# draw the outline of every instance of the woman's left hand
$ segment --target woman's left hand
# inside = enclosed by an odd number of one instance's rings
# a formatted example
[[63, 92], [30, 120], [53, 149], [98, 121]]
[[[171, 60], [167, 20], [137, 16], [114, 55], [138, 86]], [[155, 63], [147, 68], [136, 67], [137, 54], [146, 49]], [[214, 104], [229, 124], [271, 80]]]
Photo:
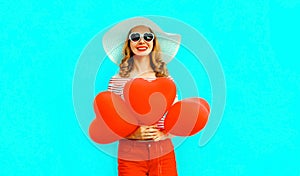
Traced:
[[152, 140], [156, 141], [163, 140], [168, 138], [168, 135], [167, 135], [158, 128], [157, 129], [157, 125], [154, 125], [150, 126], [141, 126], [134, 132], [125, 138], [129, 139], [144, 140]]
[[155, 137], [152, 139], [155, 141], [164, 140], [171, 137], [170, 136], [169, 134], [166, 134], [161, 131], [159, 131]]

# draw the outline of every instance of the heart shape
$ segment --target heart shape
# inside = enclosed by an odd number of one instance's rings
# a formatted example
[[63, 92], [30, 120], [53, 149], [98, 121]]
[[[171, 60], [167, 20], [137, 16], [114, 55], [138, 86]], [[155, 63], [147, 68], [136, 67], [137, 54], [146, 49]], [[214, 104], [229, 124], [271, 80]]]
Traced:
[[114, 142], [123, 138], [119, 135], [113, 132], [110, 127], [106, 124], [102, 118], [96, 117], [91, 123], [89, 127], [89, 135], [93, 141], [94, 141], [100, 144], [106, 144]]
[[189, 98], [182, 100], [175, 103], [169, 110], [164, 122], [165, 130], [166, 133], [169, 133], [178, 136], [191, 136], [197, 133], [202, 130], [205, 126], [208, 120], [210, 109], [209, 104], [204, 99], [200, 98]]
[[90, 136], [95, 142], [103, 144], [110, 143], [127, 136], [133, 132], [137, 127], [137, 121], [130, 111], [125, 103], [120, 96], [112, 92], [106, 91], [100, 93], [95, 97], [94, 104], [94, 110], [96, 115], [96, 119], [92, 122], [90, 126], [89, 131]]
[[174, 101], [176, 94], [176, 87], [173, 81], [169, 78], [164, 77], [160, 77], [155, 79], [156, 80], [149, 81], [142, 78], [136, 78], [131, 80], [125, 84], [123, 94], [124, 92], [124, 97], [125, 101], [138, 121], [140, 125], [151, 125], [155, 123], [160, 120], [168, 109], [170, 108]]

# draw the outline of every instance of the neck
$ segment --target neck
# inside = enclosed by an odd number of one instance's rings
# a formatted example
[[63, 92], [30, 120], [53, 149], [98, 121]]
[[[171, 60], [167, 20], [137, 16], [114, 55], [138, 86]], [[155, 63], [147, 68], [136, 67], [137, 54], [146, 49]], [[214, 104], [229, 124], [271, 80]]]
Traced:
[[132, 57], [134, 57], [134, 61], [133, 70], [131, 70], [137, 74], [135, 75], [139, 75], [147, 72], [153, 72], [153, 70], [150, 64], [150, 57], [149, 55], [143, 56], [138, 56], [136, 55]]

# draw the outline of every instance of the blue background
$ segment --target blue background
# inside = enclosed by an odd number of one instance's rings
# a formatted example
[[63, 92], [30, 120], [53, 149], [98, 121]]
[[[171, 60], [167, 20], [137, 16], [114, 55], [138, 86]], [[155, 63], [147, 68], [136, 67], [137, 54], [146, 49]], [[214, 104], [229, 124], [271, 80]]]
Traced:
[[75, 1], [46, 1], [39, 3], [35, 1], [1, 2], [0, 7], [1, 24], [0, 33], [1, 40], [0, 81], [0, 175], [117, 175], [116, 159], [107, 155], [96, 148], [83, 133], [77, 121], [72, 102], [72, 81], [78, 58], [87, 44], [98, 32], [111, 25], [127, 18], [142, 15], [159, 15], [172, 17], [191, 25], [204, 35], [219, 57], [226, 79], [226, 105], [224, 115], [216, 134], [208, 144], [203, 147], [198, 146], [199, 135], [188, 138], [181, 146], [176, 149], [178, 168], [180, 176], [197, 175], [300, 175], [300, 148], [299, 115], [300, 81], [299, 32], [300, 2], [296, 0], [288, 1], [275, 0], [271, 1], [212, 1], [208, 3], [197, 1], [155, 1], [140, 1]]

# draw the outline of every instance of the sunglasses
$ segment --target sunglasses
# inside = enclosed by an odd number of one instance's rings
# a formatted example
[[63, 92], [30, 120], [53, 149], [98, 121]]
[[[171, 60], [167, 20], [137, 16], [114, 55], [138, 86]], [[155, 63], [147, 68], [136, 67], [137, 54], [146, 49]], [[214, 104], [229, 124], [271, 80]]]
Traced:
[[139, 38], [143, 38], [145, 40], [143, 41], [150, 42], [154, 39], [154, 34], [150, 32], [146, 32], [143, 34], [142, 34], [138, 32], [132, 32], [134, 33], [130, 33], [129, 37], [129, 41], [130, 40], [133, 42], [137, 42], [141, 39]]

